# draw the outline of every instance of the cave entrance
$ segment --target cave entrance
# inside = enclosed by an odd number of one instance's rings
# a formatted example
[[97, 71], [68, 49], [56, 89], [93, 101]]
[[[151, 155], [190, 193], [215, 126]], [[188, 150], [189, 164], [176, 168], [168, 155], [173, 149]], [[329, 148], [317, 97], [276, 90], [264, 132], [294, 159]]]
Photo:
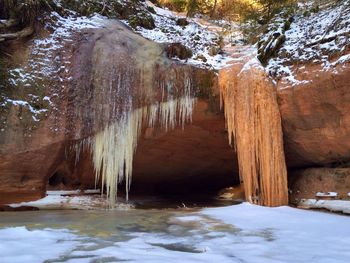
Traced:
[[129, 195], [130, 200], [133, 201], [147, 197], [153, 197], [158, 200], [169, 200], [169, 206], [186, 204], [193, 202], [205, 206], [207, 202], [212, 202], [217, 196], [218, 192], [224, 188], [234, 186], [239, 184], [239, 179], [237, 162], [233, 148], [229, 146], [223, 113], [219, 109], [216, 112], [208, 111], [208, 104], [202, 101], [198, 101], [193, 114], [193, 121], [184, 128], [179, 127], [174, 130], [166, 132], [158, 129], [148, 129], [140, 139], [138, 145], [134, 159], [132, 183]]
[[[129, 194], [129, 201], [137, 206], [141, 203], [141, 208], [163, 208], [200, 206], [217, 206], [225, 204], [217, 201], [219, 191], [225, 188], [239, 185], [239, 176], [236, 155], [233, 148], [229, 146], [224, 116], [222, 111], [209, 106], [207, 102], [199, 100], [194, 109], [192, 123], [186, 125], [183, 130], [181, 126], [167, 132], [159, 128], [149, 128], [144, 131], [139, 139], [137, 148], [133, 160], [132, 182]], [[65, 163], [59, 165], [55, 172], [48, 179], [47, 190], [62, 190], [93, 189], [95, 185], [95, 170], [90, 149], [81, 152], [77, 163], [75, 154], [71, 155]], [[125, 199], [125, 182], [118, 187], [118, 200], [123, 203]], [[232, 204], [231, 200], [226, 204]], [[99, 187], [101, 182], [100, 177]]]
[[78, 189], [80, 185], [79, 180], [77, 180], [67, 168], [61, 166], [49, 177], [46, 188], [48, 190], [74, 190]]
[[54, 173], [49, 179], [48, 184], [50, 187], [54, 188], [60, 185], [61, 184], [65, 185], [64, 184], [63, 182], [64, 178], [64, 173], [60, 171], [58, 171]]

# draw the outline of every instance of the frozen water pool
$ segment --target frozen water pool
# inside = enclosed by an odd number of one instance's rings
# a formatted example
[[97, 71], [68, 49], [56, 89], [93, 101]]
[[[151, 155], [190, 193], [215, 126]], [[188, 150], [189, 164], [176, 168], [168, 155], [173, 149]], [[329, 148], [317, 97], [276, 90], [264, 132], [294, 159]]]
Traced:
[[227, 207], [200, 209], [137, 209], [88, 211], [66, 210], [18, 212], [4, 212], [0, 214], [0, 244], [1, 262], [117, 262], [121, 261], [146, 262], [231, 262], [350, 262], [350, 217], [333, 214], [300, 210], [288, 207], [272, 208], [260, 207], [244, 203]]

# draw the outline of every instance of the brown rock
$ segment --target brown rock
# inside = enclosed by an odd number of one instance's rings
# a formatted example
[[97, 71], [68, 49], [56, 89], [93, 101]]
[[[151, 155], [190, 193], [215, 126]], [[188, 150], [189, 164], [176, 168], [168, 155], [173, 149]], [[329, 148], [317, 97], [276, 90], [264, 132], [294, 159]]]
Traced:
[[191, 50], [180, 43], [171, 43], [166, 45], [165, 50], [166, 53], [168, 58], [178, 58], [182, 60], [187, 59], [192, 57], [192, 55], [193, 55]]
[[350, 158], [350, 95], [349, 84], [350, 64], [337, 67], [337, 73], [330, 71], [321, 71], [318, 66], [306, 65], [305, 69], [300, 69], [297, 75], [297, 79], [307, 80], [310, 82], [291, 86], [282, 81], [278, 85], [278, 98], [282, 120], [284, 135], [285, 147], [287, 162], [290, 167], [322, 165], [324, 164], [349, 160]]
[[290, 176], [289, 187], [291, 191], [290, 196], [290, 202], [297, 202], [303, 199], [317, 199], [316, 193], [319, 192], [327, 193], [328, 192], [337, 192], [337, 199], [343, 199], [347, 200], [350, 199], [348, 195], [350, 192], [350, 168], [310, 168], [303, 170], [298, 170], [291, 172]]
[[[75, 37], [74, 47], [68, 43], [64, 53], [71, 58], [71, 67], [67, 69], [72, 80], [62, 83], [51, 79], [48, 86], [43, 93], [49, 97], [56, 92], [54, 103], [57, 109], [49, 109], [47, 117], [38, 122], [33, 122], [31, 116], [21, 118], [23, 108], [11, 105], [8, 110], [0, 113], [2, 119], [6, 120], [6, 126], [0, 137], [0, 204], [33, 200], [43, 197], [47, 189], [61, 189], [92, 188], [95, 183], [94, 171], [88, 147], [81, 148], [79, 159], [76, 154], [79, 142], [97, 133], [107, 125], [119, 118], [118, 112], [125, 110], [128, 96], [133, 95], [134, 109], [158, 101], [163, 97], [160, 86], [170, 81], [176, 92], [181, 94], [186, 76], [190, 76], [198, 97], [202, 98], [195, 110], [192, 124], [183, 132], [181, 127], [167, 134], [155, 130], [155, 137], [142, 139], [135, 160], [135, 192], [146, 187], [137, 182], [150, 182], [165, 179], [163, 185], [180, 182], [191, 182], [192, 188], [205, 189], [203, 179], [207, 179], [208, 189], [213, 183], [217, 189], [228, 180], [231, 185], [235, 180], [234, 173], [234, 153], [227, 143], [223, 114], [219, 108], [218, 90], [216, 90], [214, 73], [173, 62], [163, 56], [162, 47], [133, 33], [117, 22], [111, 22], [110, 26], [102, 29], [87, 30]], [[118, 90], [119, 84], [125, 89]], [[168, 174], [166, 178], [159, 177]]]

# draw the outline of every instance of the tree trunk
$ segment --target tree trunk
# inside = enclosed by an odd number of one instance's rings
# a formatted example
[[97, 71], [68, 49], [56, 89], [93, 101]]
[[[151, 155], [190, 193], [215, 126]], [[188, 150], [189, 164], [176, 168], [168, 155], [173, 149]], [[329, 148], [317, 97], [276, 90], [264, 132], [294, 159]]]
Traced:
[[212, 17], [210, 18], [214, 17], [216, 10], [217, 4], [217, 0], [214, 0], [214, 5], [211, 11], [210, 17]]

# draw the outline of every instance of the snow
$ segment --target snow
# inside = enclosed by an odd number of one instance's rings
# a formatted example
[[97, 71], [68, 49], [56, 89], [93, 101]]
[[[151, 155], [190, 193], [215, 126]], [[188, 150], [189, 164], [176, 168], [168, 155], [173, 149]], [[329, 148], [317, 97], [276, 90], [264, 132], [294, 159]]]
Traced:
[[[214, 47], [219, 47], [220, 38], [221, 36], [219, 31], [225, 31], [224, 26], [217, 26], [215, 27], [211, 24], [203, 24], [199, 18], [187, 18], [189, 25], [185, 26], [180, 26], [175, 23], [178, 18], [186, 18], [179, 14], [158, 7], [147, 0], [148, 5], [154, 8], [157, 14], [151, 14], [155, 22], [156, 28], [151, 30], [138, 27], [135, 31], [144, 37], [159, 43], [180, 43], [192, 50], [193, 55], [190, 59], [181, 61], [183, 62], [203, 68], [220, 69], [226, 66], [232, 59], [228, 54], [211, 54], [210, 49]], [[205, 57], [205, 62], [200, 58]], [[128, 24], [127, 20], [122, 22]]]
[[[25, 87], [25, 89], [34, 89], [39, 86], [48, 92], [51, 87], [45, 87], [44, 79], [50, 79], [62, 82], [66, 80], [61, 77], [59, 73], [63, 72], [68, 73], [67, 67], [70, 63], [70, 57], [66, 54], [68, 53], [65, 49], [65, 45], [71, 42], [75, 33], [87, 28], [96, 28], [103, 27], [105, 18], [99, 15], [95, 15], [91, 17], [78, 17], [73, 13], [66, 17], [62, 17], [57, 12], [52, 12], [48, 21], [43, 20], [46, 29], [53, 32], [46, 36], [33, 40], [29, 49], [31, 52], [29, 55], [28, 64], [24, 65], [19, 65], [9, 70], [9, 76], [8, 81], [15, 88]], [[32, 105], [31, 101], [21, 100], [14, 98], [3, 97], [4, 103], [0, 104], [1, 108], [8, 104], [19, 105], [27, 107], [32, 114], [32, 119], [36, 122], [40, 121], [40, 113], [47, 112], [48, 109], [35, 110]], [[54, 103], [48, 96], [44, 96], [43, 101], [48, 101], [50, 107], [54, 108]], [[61, 51], [60, 56], [55, 56], [60, 49]]]
[[[81, 211], [68, 213], [55, 212], [41, 215], [34, 211], [30, 219], [24, 214], [25, 222], [38, 222], [30, 225], [3, 228], [6, 216], [0, 218], [0, 254], [4, 263], [39, 262], [50, 259], [50, 262], [108, 262], [113, 261], [154, 262], [214, 262], [242, 262], [251, 263], [294, 262], [347, 263], [350, 258], [350, 252], [347, 248], [350, 244], [350, 217], [285, 207], [271, 208], [257, 206], [245, 203], [234, 206], [204, 209], [196, 212], [181, 210], [170, 212], [163, 210], [136, 210], [120, 211], [115, 215], [105, 211], [99, 211], [95, 213]], [[96, 230], [96, 234], [92, 236], [87, 227], [78, 227], [78, 223]], [[56, 224], [60, 229], [44, 228], [48, 217], [47, 225]], [[66, 224], [70, 230], [60, 228]], [[58, 225], [56, 220], [63, 220]], [[14, 224], [11, 220], [7, 224]]]
[[[277, 79], [284, 77], [287, 82], [293, 86], [302, 83], [306, 83], [309, 81], [297, 79], [295, 76], [298, 70], [298, 64], [309, 63], [320, 65], [321, 70], [326, 71], [330, 71], [337, 73], [336, 66], [347, 62], [350, 58], [346, 51], [350, 44], [350, 39], [343, 34], [350, 31], [350, 10], [349, 1], [343, 1], [334, 7], [330, 5], [322, 7], [320, 11], [309, 15], [305, 15], [305, 11], [311, 10], [313, 6], [309, 3], [299, 4], [300, 10], [299, 14], [295, 15], [292, 23], [290, 29], [285, 32], [286, 40], [276, 57], [270, 60], [266, 68], [270, 75]], [[331, 37], [337, 37], [333, 41]], [[335, 57], [336, 61], [333, 61]]]
[[[10, 207], [15, 208], [26, 206], [35, 207], [43, 210], [58, 209], [72, 209], [85, 210], [100, 209], [104, 209], [108, 207], [108, 203], [105, 197], [100, 195], [94, 195], [100, 193], [100, 189], [93, 189], [91, 190], [85, 190], [84, 193], [89, 195], [83, 195], [82, 196], [83, 192], [79, 190], [61, 191], [47, 191], [47, 195], [43, 198], [35, 201], [15, 203], [13, 204], [9, 204]], [[115, 209], [128, 209], [134, 206], [133, 205], [121, 202], [116, 205]]]
[[338, 194], [335, 192], [326, 192], [328, 193], [321, 192], [317, 192], [316, 195], [316, 197], [336, 197]]
[[347, 214], [350, 214], [350, 201], [342, 200], [324, 200], [308, 199], [304, 199], [299, 202], [298, 206], [303, 208], [320, 209], [326, 209], [333, 212], [339, 212]]
[[75, 240], [75, 235], [66, 230], [45, 229], [41, 230], [29, 230], [25, 227], [16, 227], [0, 229], [0, 242], [1, 262], [6, 263], [19, 263], [24, 262], [28, 263], [41, 262], [51, 258], [55, 258], [64, 253], [71, 250], [72, 247], [78, 244]]
[[344, 55], [337, 59], [335, 62], [331, 63], [332, 66], [336, 66], [338, 64], [342, 64], [346, 62], [350, 61], [350, 54], [346, 54], [348, 55]]
[[[63, 17], [55, 12], [51, 12], [49, 22], [46, 23], [45, 27], [53, 31], [52, 33], [45, 37], [33, 40], [33, 45], [31, 49], [31, 56], [28, 67], [14, 69], [10, 71], [14, 77], [12, 78], [13, 84], [24, 83], [36, 79], [41, 79], [45, 77], [57, 77], [57, 75], [64, 65], [57, 69], [53, 62], [62, 59], [54, 55], [56, 51], [63, 48], [66, 43], [72, 41], [71, 39], [74, 34], [84, 29], [91, 28], [96, 28], [103, 27], [105, 18], [99, 15], [96, 15], [89, 18], [87, 17], [77, 17], [73, 14], [67, 17]], [[65, 57], [64, 64], [69, 64], [69, 59]], [[66, 53], [63, 49], [62, 53]], [[18, 76], [15, 76], [16, 72]]]
[[15, 106], [18, 106], [27, 107], [30, 112], [32, 113], [32, 117], [33, 121], [37, 122], [39, 121], [38, 117], [40, 114], [48, 111], [47, 109], [43, 109], [37, 110], [32, 107], [27, 101], [19, 100], [6, 99], [4, 103], [0, 105], [1, 106], [6, 106], [7, 104], [11, 104]]
[[246, 63], [245, 63], [240, 72], [238, 75], [239, 76], [242, 72], [247, 71], [248, 71], [252, 68], [260, 68], [262, 67], [260, 63], [256, 57], [255, 57], [251, 59]]
[[76, 195], [81, 193], [81, 190], [53, 190], [51, 191], [47, 191], [46, 194], [49, 195]]
[[[343, 249], [349, 246], [350, 238], [350, 217], [339, 216], [332, 214], [300, 210], [294, 208], [286, 207], [271, 208], [261, 207], [245, 203], [240, 205], [224, 208], [205, 209], [203, 214], [219, 219], [226, 223], [229, 223], [242, 230], [242, 240], [231, 240], [230, 246], [232, 250], [237, 252], [236, 256], [246, 262], [348, 262], [350, 258], [350, 251]], [[271, 241], [266, 240], [258, 242], [253, 238], [248, 237], [253, 233], [259, 233], [271, 233]], [[262, 261], [259, 257], [267, 257]]]

